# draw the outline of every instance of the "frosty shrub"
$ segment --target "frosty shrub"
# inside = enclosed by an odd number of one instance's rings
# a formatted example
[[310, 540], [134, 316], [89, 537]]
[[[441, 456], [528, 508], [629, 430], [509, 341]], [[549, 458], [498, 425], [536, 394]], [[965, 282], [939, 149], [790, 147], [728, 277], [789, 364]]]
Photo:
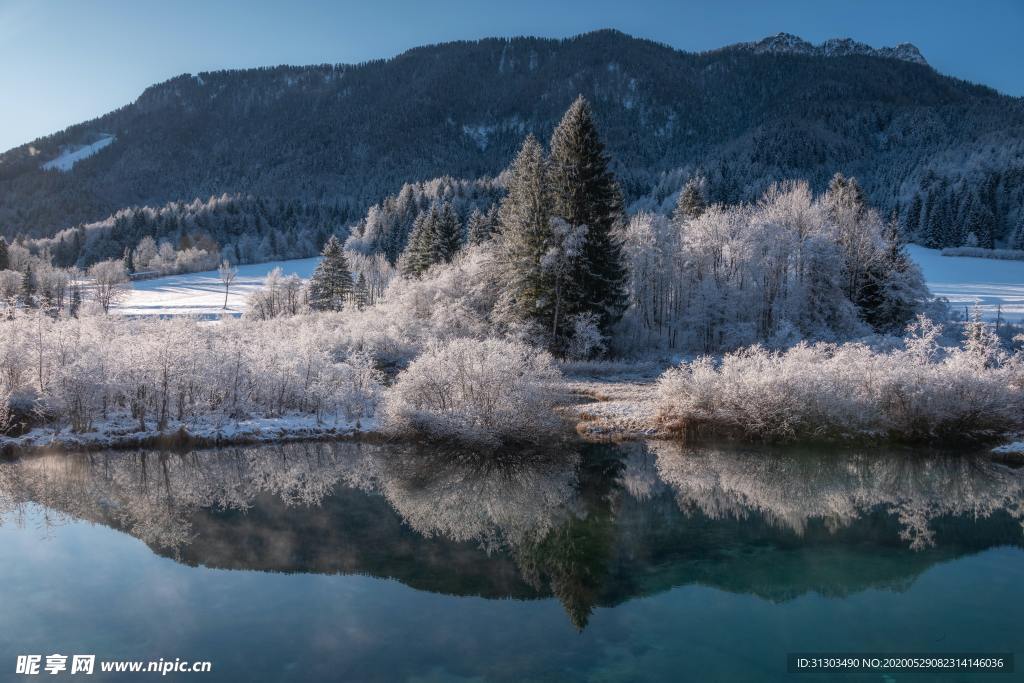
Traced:
[[488, 336], [490, 329], [488, 318], [497, 293], [487, 271], [488, 257], [482, 247], [464, 249], [450, 264], [437, 264], [417, 278], [394, 278], [374, 305], [361, 310], [352, 308], [347, 311], [339, 340], [348, 348], [369, 352], [381, 363], [403, 365], [422, 351], [429, 340], [446, 340], [458, 338], [480, 338]]
[[790, 440], [800, 438], [883, 438], [912, 441], [930, 441], [990, 438], [1020, 427], [1024, 416], [1019, 358], [1010, 359], [994, 350], [995, 339], [978, 333], [961, 348], [939, 349], [934, 342], [938, 329], [921, 319], [912, 328], [905, 348], [888, 353], [876, 352], [861, 344], [802, 344], [780, 353], [756, 346], [725, 355], [718, 364], [708, 356], [669, 370], [659, 379], [657, 406], [659, 420], [670, 429], [706, 425], [769, 440]]
[[560, 421], [553, 411], [557, 398], [557, 385], [561, 377], [550, 356], [524, 344], [494, 339], [479, 340], [455, 339], [445, 342], [434, 342], [402, 372], [387, 394], [383, 408], [383, 423], [386, 430], [395, 435], [423, 434], [431, 437], [491, 445], [507, 441], [542, 441], [560, 430]]

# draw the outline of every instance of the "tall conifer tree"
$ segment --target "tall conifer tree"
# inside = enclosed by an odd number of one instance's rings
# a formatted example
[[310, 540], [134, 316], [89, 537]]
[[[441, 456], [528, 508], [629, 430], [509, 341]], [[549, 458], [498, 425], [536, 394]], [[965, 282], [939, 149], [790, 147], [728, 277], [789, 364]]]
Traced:
[[341, 243], [336, 236], [331, 235], [323, 250], [323, 258], [316, 268], [310, 280], [309, 289], [309, 296], [310, 306], [316, 310], [331, 310], [338, 311], [343, 310], [346, 299], [352, 291], [353, 285], [351, 271]]
[[550, 180], [553, 202], [553, 214], [572, 226], [587, 226], [587, 237], [582, 256], [572, 279], [576, 286], [573, 296], [565, 302], [565, 319], [574, 314], [591, 313], [597, 316], [603, 332], [607, 333], [624, 311], [626, 271], [616, 231], [625, 221], [621, 192], [609, 168], [609, 161], [599, 138], [589, 103], [581, 95], [570, 107], [553, 133], [550, 148]]
[[498, 215], [499, 230], [496, 253], [502, 290], [498, 303], [497, 318], [506, 324], [534, 326], [539, 330], [549, 330], [554, 300], [552, 283], [542, 261], [552, 242], [551, 214], [552, 204], [548, 174], [548, 164], [540, 144], [533, 136], [528, 135], [509, 170], [508, 192], [501, 204]]

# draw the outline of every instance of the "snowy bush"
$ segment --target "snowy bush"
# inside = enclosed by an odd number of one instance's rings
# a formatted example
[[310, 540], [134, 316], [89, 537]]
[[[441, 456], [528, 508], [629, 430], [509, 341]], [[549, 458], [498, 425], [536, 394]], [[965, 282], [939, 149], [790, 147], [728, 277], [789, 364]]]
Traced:
[[368, 352], [382, 363], [404, 364], [421, 352], [431, 340], [447, 340], [459, 338], [484, 338], [490, 333], [489, 315], [497, 294], [488, 272], [489, 258], [482, 248], [474, 247], [462, 251], [451, 264], [433, 266], [418, 279], [394, 278], [376, 305], [360, 310], [347, 309], [341, 341], [347, 348]]
[[667, 371], [658, 382], [658, 417], [667, 427], [680, 429], [704, 424], [770, 440], [865, 437], [917, 441], [958, 440], [991, 437], [1021, 427], [1024, 407], [1019, 359], [1001, 358], [991, 345], [995, 337], [978, 338], [961, 348], [941, 350], [934, 344], [937, 328], [920, 320], [905, 349], [880, 354], [861, 344], [801, 344], [783, 352], [773, 352], [757, 346], [725, 355], [718, 364], [708, 356]]
[[567, 347], [567, 356], [570, 360], [579, 361], [587, 360], [600, 355], [607, 349], [604, 336], [600, 331], [598, 315], [593, 314], [578, 314], [571, 319], [573, 332], [570, 337]]
[[456, 339], [441, 343], [433, 343], [400, 374], [386, 397], [383, 409], [383, 424], [390, 433], [398, 435], [423, 434], [431, 437], [494, 445], [507, 441], [543, 441], [559, 430], [560, 421], [553, 411], [558, 396], [556, 383], [562, 378], [549, 355], [521, 343], [490, 339], [484, 340]]

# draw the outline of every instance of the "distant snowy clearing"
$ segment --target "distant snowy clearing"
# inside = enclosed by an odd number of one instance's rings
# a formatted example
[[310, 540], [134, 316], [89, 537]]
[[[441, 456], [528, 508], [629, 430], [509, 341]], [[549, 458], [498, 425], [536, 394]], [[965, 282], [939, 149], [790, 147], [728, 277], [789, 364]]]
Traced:
[[[939, 251], [908, 244], [908, 253], [921, 266], [929, 288], [934, 295], [947, 298], [956, 310], [979, 301], [986, 318], [993, 319], [1000, 304], [1003, 320], [1024, 320], [1024, 261], [942, 256]], [[211, 318], [224, 314], [224, 289], [216, 270], [158, 278], [135, 282], [133, 291], [113, 310], [120, 314], [138, 316], [194, 315]], [[232, 285], [226, 313], [237, 316], [244, 312], [247, 296], [262, 285], [264, 279], [273, 268], [280, 267], [285, 275], [295, 274], [304, 279], [309, 278], [320, 259], [316, 258], [276, 261], [239, 267], [238, 277]]]
[[224, 288], [217, 271], [210, 271], [170, 276], [134, 282], [132, 291], [118, 304], [112, 307], [112, 313], [134, 316], [170, 316], [191, 315], [206, 318], [214, 318], [224, 314], [239, 316], [244, 312], [247, 296], [262, 285], [268, 273], [275, 267], [281, 267], [285, 275], [295, 274], [304, 279], [309, 278], [320, 258], [279, 261], [240, 266], [237, 277], [230, 287], [227, 310], [224, 310]]
[[962, 311], [965, 306], [970, 307], [977, 301], [981, 306], [985, 318], [994, 320], [1001, 305], [1001, 319], [1017, 321], [1024, 319], [1024, 261], [1017, 261], [967, 257], [954, 257], [942, 256], [939, 250], [929, 249], [916, 245], [908, 245], [908, 251], [923, 271], [927, 284], [933, 295], [947, 298], [953, 308]]

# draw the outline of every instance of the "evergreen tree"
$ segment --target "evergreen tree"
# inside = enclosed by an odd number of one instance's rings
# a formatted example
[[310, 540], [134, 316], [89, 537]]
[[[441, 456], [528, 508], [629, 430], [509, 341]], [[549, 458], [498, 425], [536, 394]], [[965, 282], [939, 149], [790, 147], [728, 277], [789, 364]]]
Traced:
[[904, 225], [907, 234], [911, 236], [918, 235], [921, 225], [922, 219], [923, 203], [920, 193], [916, 193], [907, 212]]
[[878, 259], [874, 261], [868, 271], [864, 285], [860, 290], [856, 303], [865, 321], [877, 332], [900, 333], [912, 319], [918, 310], [921, 301], [927, 298], [927, 290], [919, 271], [914, 265], [906, 251], [904, 239], [900, 233], [897, 221], [893, 220], [888, 223], [883, 234], [884, 246]]
[[368, 285], [364, 273], [360, 272], [353, 291], [353, 298], [356, 308], [361, 311], [368, 305], [369, 295]]
[[927, 219], [927, 227], [925, 239], [925, 245], [931, 248], [941, 248], [949, 245], [948, 234], [949, 219], [946, 209], [946, 203], [944, 195], [940, 195], [939, 191], [936, 187], [929, 193]]
[[29, 307], [34, 307], [35, 303], [35, 296], [36, 288], [34, 275], [30, 264], [28, 264], [23, 274], [22, 279], [20, 297], [24, 306]]
[[432, 263], [450, 263], [462, 245], [462, 231], [460, 223], [451, 202], [445, 202], [438, 213], [433, 233], [433, 243], [430, 250]]
[[707, 206], [705, 191], [706, 183], [703, 178], [696, 177], [689, 179], [680, 191], [673, 217], [677, 222], [695, 219], [702, 215]]
[[407, 277], [420, 277], [435, 261], [435, 252], [437, 244], [437, 224], [439, 220], [439, 215], [436, 205], [432, 205], [430, 209], [420, 212], [414, 220], [406, 247], [400, 258], [400, 271]]
[[551, 329], [553, 305], [553, 288], [551, 280], [544, 267], [543, 259], [552, 242], [551, 210], [552, 204], [548, 174], [548, 164], [540, 144], [532, 135], [528, 135], [509, 170], [508, 191], [499, 208], [496, 259], [498, 263], [501, 292], [496, 309], [496, 320], [512, 327], [521, 326], [534, 328], [544, 334]]
[[5, 239], [0, 235], [0, 270], [6, 270], [10, 268], [10, 261], [8, 245]]
[[1011, 237], [1011, 240], [1009, 245], [1011, 249], [1020, 250], [1024, 250], [1024, 220], [1022, 220]]
[[591, 313], [597, 316], [603, 333], [607, 334], [624, 311], [626, 273], [620, 244], [615, 233], [625, 220], [622, 195], [609, 168], [609, 162], [597, 132], [589, 104], [581, 95], [570, 107], [553, 133], [550, 148], [550, 175], [553, 215], [562, 219], [571, 227], [587, 226], [587, 236], [579, 263], [572, 279], [576, 286], [574, 292], [569, 292], [562, 315], [566, 319], [573, 315]]
[[77, 317], [82, 303], [82, 297], [80, 285], [76, 284], [72, 287], [69, 305], [69, 314], [73, 317]]
[[469, 242], [473, 245], [479, 245], [491, 239], [496, 227], [497, 219], [497, 205], [491, 207], [487, 213], [483, 213], [478, 209], [474, 209], [467, 223], [467, 229]]
[[323, 258], [314, 271], [309, 284], [309, 304], [315, 310], [329, 310], [338, 311], [343, 310], [346, 299], [353, 289], [351, 271], [341, 243], [333, 234], [325, 246], [322, 253]]

